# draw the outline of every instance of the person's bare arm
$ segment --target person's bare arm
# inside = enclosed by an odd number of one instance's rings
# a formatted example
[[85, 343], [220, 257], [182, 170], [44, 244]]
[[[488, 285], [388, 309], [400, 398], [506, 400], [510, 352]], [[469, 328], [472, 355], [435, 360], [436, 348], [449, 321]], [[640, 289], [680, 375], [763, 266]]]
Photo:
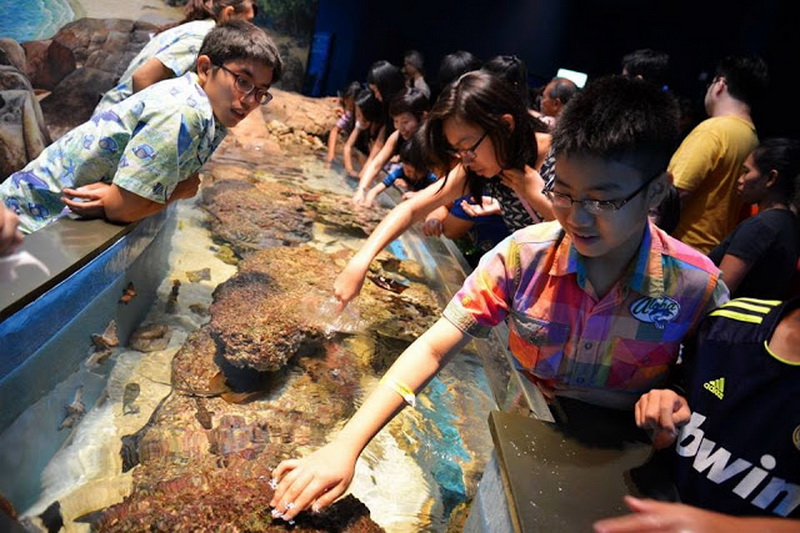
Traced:
[[642, 499], [626, 496], [624, 501], [634, 513], [620, 517], [605, 519], [595, 522], [594, 527], [595, 533], [738, 533], [742, 532], [785, 533], [800, 531], [800, 520], [766, 517], [739, 517], [708, 511], [684, 504]]
[[[109, 222], [128, 223], [147, 217], [160, 211], [173, 201], [193, 197], [196, 193], [200, 182], [198, 173], [196, 173], [178, 183], [166, 204], [153, 201], [126, 190], [114, 184], [97, 183], [76, 189], [64, 188], [62, 200], [74, 213], [87, 218], [106, 218]], [[84, 201], [77, 201], [72, 198], [77, 198]]]
[[448, 214], [442, 222], [442, 234], [449, 239], [457, 239], [467, 234], [474, 225], [476, 223], [472, 220], [464, 219]]
[[719, 266], [722, 273], [722, 278], [731, 293], [734, 293], [753, 266], [753, 262], [746, 261], [736, 256], [729, 254], [725, 254]]
[[330, 130], [328, 141], [328, 150], [326, 158], [326, 162], [332, 162], [335, 157], [336, 147], [339, 131], [339, 127], [335, 125], [331, 131]]
[[386, 129], [384, 125], [380, 130], [378, 135], [372, 144], [366, 161], [359, 174], [359, 177], [363, 176], [365, 170], [369, 165], [370, 163], [377, 155], [382, 149], [385, 143], [386, 139]]
[[176, 75], [159, 60], [155, 58], [151, 58], [143, 64], [133, 73], [132, 79], [133, 93], [138, 92], [157, 82], [172, 78]]
[[466, 175], [462, 166], [458, 165], [450, 173], [445, 183], [437, 182], [424, 189], [410, 199], [399, 204], [385, 217], [339, 275], [334, 284], [334, 294], [343, 307], [360, 292], [370, 263], [381, 250], [400, 235], [415, 222], [421, 220], [429, 213], [438, 207], [454, 200], [463, 194]]
[[[304, 458], [282, 461], [272, 474], [277, 486], [270, 505], [275, 508], [272, 515], [287, 520], [293, 519], [298, 513], [307, 508], [318, 510], [329, 505], [342, 495], [352, 479], [357, 458], [371, 440], [404, 406], [404, 401], [400, 394], [388, 386], [381, 385], [376, 388], [331, 443]], [[446, 319], [441, 318], [405, 350], [386, 373], [385, 377], [397, 384], [402, 384], [415, 393], [421, 390], [471, 338]]]
[[358, 137], [362, 130], [354, 127], [344, 146], [343, 153], [343, 161], [346, 172], [350, 176], [358, 175], [353, 166], [353, 150]]
[[382, 182], [377, 184], [368, 191], [364, 199], [363, 205], [368, 206], [372, 206], [376, 199], [378, 195], [387, 189], [386, 185]]
[[399, 132], [396, 131], [391, 134], [375, 156], [370, 158], [362, 170], [357, 191], [368, 191], [373, 181], [383, 167], [389, 160], [392, 156], [396, 148], [399, 136]]

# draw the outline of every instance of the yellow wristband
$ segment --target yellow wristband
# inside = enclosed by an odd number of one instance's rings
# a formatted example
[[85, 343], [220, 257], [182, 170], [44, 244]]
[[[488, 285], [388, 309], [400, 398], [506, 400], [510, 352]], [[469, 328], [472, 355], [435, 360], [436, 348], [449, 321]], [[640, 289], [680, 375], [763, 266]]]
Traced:
[[383, 376], [380, 381], [380, 384], [385, 385], [400, 395], [406, 403], [412, 407], [416, 407], [416, 398], [414, 392], [406, 385], [387, 376]]

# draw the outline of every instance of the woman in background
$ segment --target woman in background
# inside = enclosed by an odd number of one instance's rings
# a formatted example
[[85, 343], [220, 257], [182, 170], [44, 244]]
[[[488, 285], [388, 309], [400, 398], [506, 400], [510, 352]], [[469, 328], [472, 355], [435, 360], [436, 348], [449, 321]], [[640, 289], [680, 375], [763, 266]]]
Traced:
[[797, 194], [800, 175], [800, 141], [778, 138], [762, 142], [745, 160], [742, 173], [737, 183], [737, 190], [745, 204], [757, 204], [759, 213], [743, 221], [716, 247], [708, 255], [723, 273], [723, 278], [733, 297], [752, 297], [764, 299], [788, 299], [790, 286], [796, 271], [800, 244], [800, 235], [797, 218], [792, 209], [792, 203]]

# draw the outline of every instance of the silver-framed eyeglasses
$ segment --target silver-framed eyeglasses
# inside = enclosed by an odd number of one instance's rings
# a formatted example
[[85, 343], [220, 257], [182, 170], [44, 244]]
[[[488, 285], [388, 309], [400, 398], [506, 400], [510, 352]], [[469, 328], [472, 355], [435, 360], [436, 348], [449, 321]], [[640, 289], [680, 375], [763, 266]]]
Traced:
[[254, 92], [255, 99], [262, 105], [266, 105], [272, 100], [273, 96], [269, 91], [257, 88], [253, 82], [234, 71], [222, 65], [216, 65], [216, 66], [233, 75], [235, 80], [234, 84], [237, 90], [246, 96]]
[[451, 148], [447, 150], [452, 156], [460, 160], [466, 160], [464, 159], [473, 160], [476, 156], [476, 151], [482, 142], [486, 137], [488, 135], [488, 131], [485, 131], [477, 141], [470, 147], [466, 149], [462, 150]]
[[583, 210], [594, 215], [610, 214], [619, 210], [641, 192], [657, 178], [663, 174], [663, 170], [657, 173], [645, 182], [633, 192], [624, 198], [612, 200], [575, 200], [569, 195], [557, 192], [553, 190], [556, 180], [554, 179], [544, 188], [543, 193], [550, 201], [555, 208], [568, 209], [575, 203], [580, 204]]

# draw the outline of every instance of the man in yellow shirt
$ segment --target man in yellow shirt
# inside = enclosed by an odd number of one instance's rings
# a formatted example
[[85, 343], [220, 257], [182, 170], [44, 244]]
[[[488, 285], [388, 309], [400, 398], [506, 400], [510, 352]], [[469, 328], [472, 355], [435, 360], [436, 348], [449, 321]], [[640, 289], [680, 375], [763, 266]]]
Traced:
[[709, 117], [690, 132], [671, 159], [669, 169], [681, 198], [681, 220], [672, 235], [706, 254], [736, 227], [742, 205], [735, 188], [744, 160], [759, 143], [751, 115], [752, 106], [765, 92], [768, 81], [767, 66], [761, 58], [730, 56], [718, 64], [715, 76], [709, 85], [705, 97], [705, 107]]

